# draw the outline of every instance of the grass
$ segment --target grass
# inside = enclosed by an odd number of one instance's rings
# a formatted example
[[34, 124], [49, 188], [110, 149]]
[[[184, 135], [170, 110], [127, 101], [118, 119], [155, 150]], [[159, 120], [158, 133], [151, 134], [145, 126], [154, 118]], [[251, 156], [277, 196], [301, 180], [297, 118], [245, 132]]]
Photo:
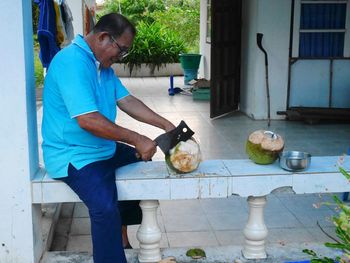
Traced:
[[42, 88], [44, 80], [43, 72], [43, 68], [39, 57], [39, 49], [35, 48], [34, 51], [34, 64], [35, 80], [35, 84], [37, 88]]

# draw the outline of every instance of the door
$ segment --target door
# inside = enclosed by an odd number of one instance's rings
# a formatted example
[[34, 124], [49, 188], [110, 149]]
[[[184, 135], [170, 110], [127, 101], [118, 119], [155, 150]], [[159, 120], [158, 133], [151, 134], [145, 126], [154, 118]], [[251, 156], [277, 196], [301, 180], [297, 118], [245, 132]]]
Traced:
[[211, 3], [211, 26], [212, 30], [211, 37], [211, 89], [210, 112], [210, 117], [213, 118], [238, 109], [239, 102], [240, 82], [240, 62], [241, 40], [241, 18], [242, 0], [212, 0]]

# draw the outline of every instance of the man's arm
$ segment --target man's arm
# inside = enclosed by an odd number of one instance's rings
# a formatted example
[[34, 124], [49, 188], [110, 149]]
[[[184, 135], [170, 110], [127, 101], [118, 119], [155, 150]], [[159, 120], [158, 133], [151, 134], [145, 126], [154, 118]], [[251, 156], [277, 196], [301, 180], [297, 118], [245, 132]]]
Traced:
[[86, 130], [96, 136], [104, 138], [109, 140], [118, 141], [124, 142], [129, 144], [135, 146], [136, 150], [144, 161], [150, 160], [156, 151], [156, 143], [147, 137], [125, 128], [117, 125], [109, 120], [98, 112], [94, 112], [86, 114], [76, 117], [79, 125], [82, 129]]
[[157, 114], [148, 107], [141, 101], [135, 97], [131, 95], [128, 96], [118, 101], [118, 107], [123, 111], [133, 118], [137, 120], [151, 125], [162, 129], [166, 131], [169, 131], [175, 128], [175, 127], [171, 122]]

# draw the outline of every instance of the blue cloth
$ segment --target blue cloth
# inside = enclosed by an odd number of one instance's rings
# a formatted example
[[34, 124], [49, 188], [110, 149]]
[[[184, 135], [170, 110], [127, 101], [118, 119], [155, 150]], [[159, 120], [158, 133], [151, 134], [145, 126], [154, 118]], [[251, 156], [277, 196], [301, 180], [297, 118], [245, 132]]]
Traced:
[[77, 36], [74, 40], [72, 44], [62, 50], [56, 55], [52, 61], [44, 82], [43, 103], [43, 115], [42, 130], [43, 144], [42, 144], [45, 167], [49, 175], [53, 178], [59, 178], [67, 176], [68, 163], [70, 163], [78, 169], [93, 162], [108, 159], [112, 157], [116, 149], [116, 142], [97, 137], [86, 131], [81, 128], [78, 123], [76, 117], [88, 113], [97, 111], [113, 122], [116, 120], [116, 102], [129, 94], [127, 90], [116, 76], [111, 68], [103, 68], [99, 69], [99, 64], [88, 45], [82, 36]]
[[91, 222], [91, 229], [93, 248], [93, 255], [94, 263], [126, 263], [122, 242], [121, 233], [121, 215], [125, 214], [129, 214], [136, 210], [137, 216], [139, 222], [133, 222], [139, 224], [142, 217], [141, 211], [138, 205], [139, 201], [132, 206], [126, 201], [117, 203], [118, 197], [115, 181], [115, 169], [128, 164], [140, 161], [136, 156], [136, 150], [128, 145], [117, 143], [117, 151], [111, 159], [92, 163], [78, 170], [73, 166], [69, 164], [68, 177], [60, 179], [68, 184], [85, 204], [88, 208]]
[[56, 15], [53, 0], [35, 0], [35, 4], [39, 4], [39, 9], [40, 15], [39, 13], [38, 29], [37, 34], [40, 47], [40, 54], [39, 54], [43, 67], [48, 68], [52, 60], [55, 55], [60, 49], [57, 44], [56, 37], [57, 32], [56, 25]]

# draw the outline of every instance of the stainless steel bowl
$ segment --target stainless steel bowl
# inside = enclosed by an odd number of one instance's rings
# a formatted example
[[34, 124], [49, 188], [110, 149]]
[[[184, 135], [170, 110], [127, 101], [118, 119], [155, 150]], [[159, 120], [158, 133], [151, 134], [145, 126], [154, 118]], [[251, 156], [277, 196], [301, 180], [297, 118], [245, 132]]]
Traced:
[[289, 171], [300, 171], [304, 170], [308, 168], [311, 162], [311, 154], [305, 152], [295, 151], [283, 151], [279, 156], [279, 160], [281, 168], [282, 168]]

